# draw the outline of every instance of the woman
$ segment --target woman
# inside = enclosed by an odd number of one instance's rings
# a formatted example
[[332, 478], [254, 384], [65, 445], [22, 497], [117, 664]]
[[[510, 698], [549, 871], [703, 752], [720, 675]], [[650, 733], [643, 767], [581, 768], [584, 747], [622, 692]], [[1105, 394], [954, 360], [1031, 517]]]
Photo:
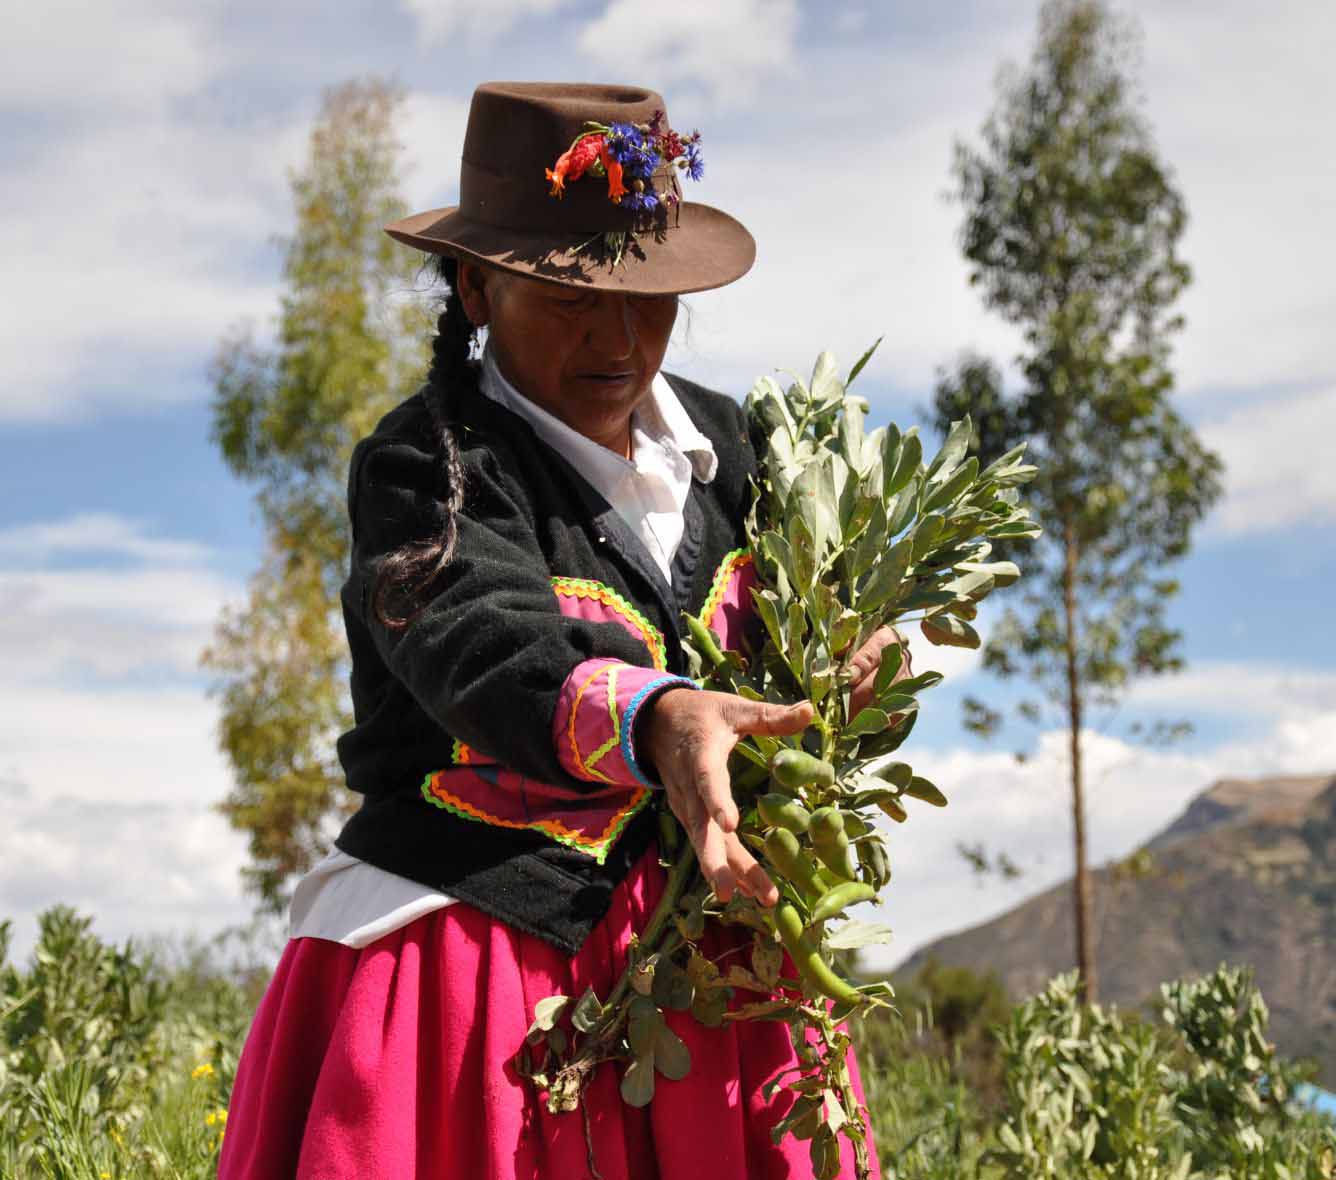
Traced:
[[[654, 837], [661, 798], [683, 824], [720, 899], [739, 890], [770, 906], [777, 890], [738, 837], [726, 761], [740, 735], [800, 733], [813, 713], [698, 690], [682, 674], [681, 610], [702, 611], [730, 647], [747, 642], [750, 572], [743, 527], [755, 461], [737, 403], [659, 371], [682, 292], [719, 286], [745, 274], [755, 256], [751, 235], [726, 213], [681, 200], [678, 177], [701, 174], [699, 142], [671, 131], [658, 94], [626, 87], [486, 84], [475, 92], [462, 157], [460, 206], [416, 215], [386, 228], [397, 239], [438, 256], [448, 294], [426, 387], [389, 414], [355, 450], [348, 491], [354, 551], [343, 602], [351, 652], [355, 725], [338, 743], [349, 786], [365, 796], [328, 857], [296, 889], [292, 935], [239, 1064], [221, 1177], [566, 1177], [641, 1178], [706, 1169], [715, 1177], [810, 1175], [805, 1144], [769, 1140], [790, 1095], [763, 1096], [762, 1086], [795, 1060], [784, 1025], [757, 1023], [707, 1029], [676, 1012], [669, 1019], [693, 1055], [687, 1079], [660, 1083], [649, 1108], [624, 1106], [612, 1067], [598, 1070], [585, 1093], [588, 1116], [550, 1114], [509, 1065], [543, 996], [610, 992], [664, 884]], [[864, 648], [856, 695], [868, 696], [886, 631]], [[489, 332], [480, 364], [469, 359], [476, 329]]]

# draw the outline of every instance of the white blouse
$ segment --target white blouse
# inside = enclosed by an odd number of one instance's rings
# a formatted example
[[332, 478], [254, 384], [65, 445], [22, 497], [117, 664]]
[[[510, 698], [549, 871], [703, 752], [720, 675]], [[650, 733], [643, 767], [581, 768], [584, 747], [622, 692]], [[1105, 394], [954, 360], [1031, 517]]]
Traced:
[[[480, 389], [484, 394], [526, 420], [545, 443], [564, 456], [612, 506], [642, 541], [669, 581], [671, 564], [684, 532], [684, 509], [693, 478], [709, 484], [717, 472], [717, 458], [710, 440], [697, 429], [663, 375], [655, 374], [648, 399], [632, 418], [632, 459], [627, 459], [585, 437], [519, 393], [502, 374], [489, 347], [481, 358]], [[450, 895], [373, 866], [335, 848], [300, 880], [294, 892], [289, 913], [289, 937], [320, 937], [358, 949], [424, 915], [456, 902]]]

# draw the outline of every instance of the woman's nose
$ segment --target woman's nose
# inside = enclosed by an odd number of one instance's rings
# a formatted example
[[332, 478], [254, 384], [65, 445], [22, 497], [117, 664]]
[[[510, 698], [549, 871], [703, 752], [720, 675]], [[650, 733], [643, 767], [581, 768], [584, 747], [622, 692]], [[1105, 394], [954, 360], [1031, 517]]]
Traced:
[[610, 359], [620, 360], [632, 356], [636, 345], [636, 335], [630, 301], [625, 295], [610, 293], [601, 293], [594, 307], [590, 312], [591, 319], [587, 334], [590, 345], [602, 355]]

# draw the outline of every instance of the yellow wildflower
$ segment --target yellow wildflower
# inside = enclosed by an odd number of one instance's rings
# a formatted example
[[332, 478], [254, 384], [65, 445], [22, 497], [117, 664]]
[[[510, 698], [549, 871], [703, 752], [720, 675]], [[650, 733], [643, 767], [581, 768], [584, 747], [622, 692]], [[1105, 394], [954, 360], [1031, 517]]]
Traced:
[[197, 1079], [207, 1078], [213, 1076], [214, 1072], [213, 1066], [209, 1063], [205, 1062], [194, 1069], [191, 1074], [192, 1079]]

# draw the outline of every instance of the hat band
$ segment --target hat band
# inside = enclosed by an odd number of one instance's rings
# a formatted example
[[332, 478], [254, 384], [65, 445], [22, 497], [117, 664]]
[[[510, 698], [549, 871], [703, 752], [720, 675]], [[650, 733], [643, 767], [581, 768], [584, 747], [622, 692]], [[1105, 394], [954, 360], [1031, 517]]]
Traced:
[[461, 160], [459, 212], [462, 216], [487, 226], [519, 232], [546, 232], [590, 235], [611, 232], [631, 232], [676, 228], [680, 220], [681, 196], [675, 169], [665, 165], [654, 173], [653, 184], [658, 193], [671, 192], [674, 197], [666, 222], [628, 209], [608, 199], [606, 182], [589, 175], [569, 184], [562, 199], [551, 197], [541, 169], [535, 169], [532, 178], [496, 172], [466, 158]]

